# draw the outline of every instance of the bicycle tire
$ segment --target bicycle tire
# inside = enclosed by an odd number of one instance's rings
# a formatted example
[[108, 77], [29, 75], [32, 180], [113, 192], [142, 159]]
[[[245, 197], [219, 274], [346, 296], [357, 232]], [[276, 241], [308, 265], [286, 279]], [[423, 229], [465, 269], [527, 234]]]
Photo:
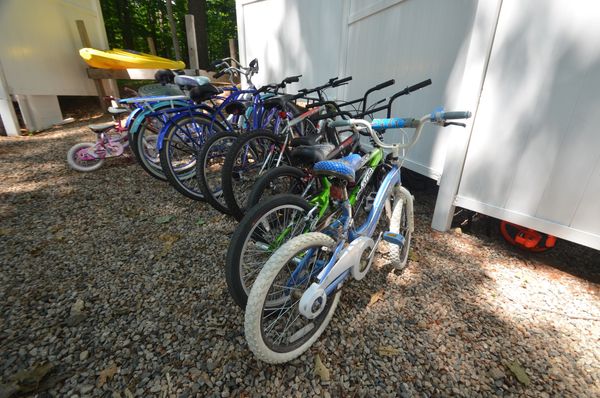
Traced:
[[[246, 340], [250, 349], [258, 359], [264, 362], [274, 364], [287, 362], [296, 358], [306, 352], [314, 342], [318, 339], [329, 323], [338, 305], [341, 293], [339, 289], [334, 292], [327, 298], [319, 315], [311, 320], [298, 313], [298, 298], [310, 285], [316, 273], [313, 269], [309, 270], [307, 277], [301, 278], [291, 275], [283, 280], [296, 282], [297, 286], [288, 283], [280, 288], [276, 280], [281, 273], [287, 276], [288, 271], [292, 272], [296, 269], [287, 265], [300, 253], [305, 253], [308, 249], [316, 248], [316, 254], [322, 253], [327, 257], [327, 252], [318, 250], [325, 246], [331, 250], [336, 242], [330, 237], [320, 232], [313, 232], [298, 236], [284, 244], [271, 256], [260, 273], [250, 293], [245, 313], [244, 326]], [[299, 323], [307, 322], [306, 326], [296, 327], [297, 331], [288, 336], [284, 336], [287, 329]], [[276, 323], [280, 320], [285, 323], [283, 332], [278, 332]], [[270, 324], [263, 316], [268, 317], [272, 315], [277, 318]], [[276, 339], [269, 336], [274, 331], [277, 335]], [[291, 315], [286, 317], [286, 311]], [[306, 259], [304, 254], [300, 258]], [[316, 259], [313, 264], [317, 263]], [[281, 290], [280, 294], [276, 293]]]
[[[275, 246], [264, 251], [264, 256], [259, 253], [251, 255], [248, 251], [259, 243], [264, 243], [259, 230], [261, 224], [269, 221], [270, 215], [277, 215], [276, 211], [282, 213], [285, 208], [298, 212], [298, 215], [307, 213], [313, 206], [308, 201], [295, 195], [282, 194], [273, 197], [251, 208], [235, 229], [226, 256], [225, 274], [229, 293], [238, 306], [245, 308], [253, 279], [246, 276], [245, 265], [246, 258], [266, 262], [273, 251], [279, 246]], [[280, 245], [295, 236], [292, 232], [278, 243]], [[274, 231], [275, 234], [279, 234], [283, 231], [283, 227], [280, 231]]]
[[[197, 156], [197, 176], [201, 191], [204, 197], [204, 200], [217, 210], [225, 214], [232, 214], [224, 200], [222, 192], [222, 186], [219, 186], [220, 189], [215, 189], [213, 182], [212, 184], [213, 177], [208, 175], [208, 170], [215, 168], [208, 164], [211, 156], [214, 165], [220, 159], [224, 162], [228, 150], [239, 136], [228, 132], [221, 132], [211, 136], [201, 148]], [[222, 165], [215, 172], [219, 182], [221, 181]], [[215, 148], [215, 146], [229, 144], [228, 148]]]
[[[280, 152], [279, 146], [281, 145], [277, 136], [268, 130], [258, 130], [240, 137], [228, 152], [223, 166], [222, 181], [222, 186], [225, 202], [231, 213], [238, 221], [242, 219], [246, 211], [247, 197], [251, 187], [257, 180], [262, 169], [263, 172], [274, 167]], [[246, 163], [256, 165], [244, 171], [244, 176], [241, 175], [240, 167], [237, 163], [238, 159], [244, 153], [253, 159]], [[289, 159], [284, 152], [283, 159], [283, 164], [289, 164]], [[262, 159], [262, 154], [265, 154], [268, 160], [268, 164], [264, 165], [265, 159]], [[244, 179], [241, 184], [234, 183], [234, 180], [240, 180]]]
[[[247, 205], [249, 209], [259, 203], [268, 197], [271, 197], [283, 193], [297, 194], [298, 195], [302, 193], [306, 187], [305, 179], [309, 176], [303, 171], [304, 170], [291, 166], [284, 165], [268, 171], [257, 180], [252, 189], [249, 195]], [[287, 190], [283, 191], [275, 191], [274, 181], [288, 177], [293, 181]]]
[[[199, 187], [198, 180], [196, 177], [196, 156], [199, 149], [208, 138], [214, 134], [221, 132], [220, 127], [212, 122], [208, 115], [185, 115], [169, 126], [165, 134], [160, 152], [160, 160], [162, 169], [168, 181], [178, 192], [191, 199], [198, 201], [203, 201], [204, 197]], [[188, 155], [187, 156], [186, 164], [177, 168], [173, 153], [174, 148]], [[186, 126], [191, 123], [193, 130], [185, 129], [180, 126]], [[202, 125], [202, 129], [200, 132], [196, 129], [198, 125]]]

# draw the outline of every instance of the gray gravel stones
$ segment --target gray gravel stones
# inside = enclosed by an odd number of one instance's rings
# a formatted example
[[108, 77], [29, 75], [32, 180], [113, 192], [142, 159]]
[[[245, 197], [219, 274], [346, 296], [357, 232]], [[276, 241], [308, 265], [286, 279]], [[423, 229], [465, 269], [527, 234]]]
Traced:
[[[332, 323], [311, 350], [288, 365], [270, 366], [258, 362], [247, 349], [243, 334], [243, 312], [229, 299], [224, 278], [224, 257], [235, 223], [205, 205], [182, 197], [171, 187], [146, 175], [130, 158], [109, 159], [100, 170], [86, 175], [69, 170], [64, 159], [69, 146], [93, 138], [83, 127], [75, 126], [30, 137], [0, 138], [0, 381], [7, 384], [18, 371], [48, 360], [62, 378], [45, 389], [51, 396], [143, 397], [366, 396], [600, 396], [600, 319], [597, 252], [562, 241], [552, 253], [533, 257], [507, 248], [497, 235], [487, 239], [481, 227], [470, 233], [437, 234], [428, 228], [435, 195], [417, 190], [417, 226], [408, 268], [396, 273], [380, 254], [364, 281], [347, 283]], [[331, 380], [325, 384], [313, 373], [316, 353], [330, 372]], [[530, 385], [521, 384], [507, 366], [516, 360], [530, 378]], [[384, 289], [382, 297], [369, 306], [372, 295]]]

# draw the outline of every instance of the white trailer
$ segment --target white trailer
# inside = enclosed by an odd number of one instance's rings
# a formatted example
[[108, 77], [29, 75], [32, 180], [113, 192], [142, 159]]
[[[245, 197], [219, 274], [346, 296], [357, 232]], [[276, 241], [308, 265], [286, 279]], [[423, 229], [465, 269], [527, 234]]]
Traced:
[[301, 85], [315, 85], [333, 76], [354, 76], [352, 84], [334, 93], [338, 98], [351, 99], [359, 97], [366, 88], [392, 77], [398, 84], [383, 91], [382, 98], [408, 85], [431, 77], [434, 85], [398, 101], [393, 110], [396, 116], [425, 114], [441, 104], [450, 110], [471, 110], [474, 115], [466, 128], [429, 128], [417, 146], [410, 151], [405, 167], [438, 180], [440, 187], [432, 227], [441, 230], [448, 230], [455, 205], [535, 229], [600, 250], [600, 135], [594, 126], [595, 112], [600, 106], [600, 33], [600, 4], [581, 0], [452, 0], [237, 0], [238, 31], [240, 55], [243, 62], [256, 57], [261, 63], [261, 82], [274, 81], [293, 74], [304, 74]]

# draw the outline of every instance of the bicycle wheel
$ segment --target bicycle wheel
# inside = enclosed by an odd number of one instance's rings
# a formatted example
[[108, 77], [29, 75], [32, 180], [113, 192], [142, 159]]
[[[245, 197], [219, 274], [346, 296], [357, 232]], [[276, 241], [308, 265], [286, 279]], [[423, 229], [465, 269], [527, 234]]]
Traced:
[[94, 157], [89, 154], [90, 148], [94, 148], [97, 144], [90, 142], [82, 143], [76, 144], [70, 148], [67, 154], [67, 161], [70, 167], [81, 172], [88, 172], [96, 170], [101, 167], [104, 162], [104, 159]]
[[212, 206], [219, 211], [226, 214], [232, 214], [227, 205], [224, 199], [221, 181], [223, 164], [228, 151], [238, 138], [238, 136], [227, 132], [221, 132], [210, 137], [201, 148], [197, 156], [197, 176], [200, 189], [206, 201]]
[[305, 190], [308, 184], [313, 180], [301, 169], [290, 166], [282, 166], [268, 171], [257, 180], [248, 196], [247, 208], [250, 208], [262, 201], [277, 194], [288, 193], [296, 195], [301, 195]]
[[200, 148], [212, 134], [221, 132], [220, 128], [216, 124], [212, 124], [208, 116], [193, 115], [188, 117], [187, 115], [180, 118], [174, 123], [169, 126], [165, 134], [159, 155], [162, 169], [168, 181], [177, 191], [190, 198], [196, 200], [203, 200], [203, 196], [196, 175], [196, 156]]
[[160, 132], [164, 125], [163, 121], [157, 117], [146, 116], [144, 120], [130, 142], [135, 143], [132, 149], [140, 165], [147, 173], [153, 177], [163, 181], [167, 180], [161, 166], [159, 152], [157, 149], [158, 137]]
[[401, 248], [394, 244], [388, 243], [389, 247], [389, 255], [392, 265], [397, 269], [401, 269], [405, 268], [408, 260], [408, 256], [410, 248], [412, 234], [409, 227], [409, 216], [405, 197], [401, 195], [395, 199], [397, 199], [393, 209], [390, 221], [390, 232], [396, 233], [402, 235], [404, 238], [404, 244]]
[[226, 156], [222, 174], [222, 183], [224, 198], [228, 208], [236, 219], [241, 220], [246, 210], [247, 199], [251, 189], [258, 178], [268, 170], [276, 166], [281, 155], [281, 164], [290, 164], [287, 154], [281, 154], [281, 145], [277, 137], [272, 133], [266, 130], [257, 130], [238, 139], [228, 152]]
[[314, 232], [298, 236], [284, 244], [271, 256], [258, 276], [249, 296], [245, 314], [245, 335], [249, 347], [259, 360], [269, 363], [281, 363], [289, 361], [303, 354], [320, 336], [331, 319], [339, 301], [341, 291], [337, 290], [328, 297], [324, 297], [321, 302], [321, 309], [314, 309], [321, 312], [312, 320], [299, 313], [299, 301], [306, 289], [315, 281], [316, 277], [331, 257], [335, 241], [323, 233]]
[[226, 279], [230, 295], [241, 308], [245, 308], [249, 291], [256, 277], [273, 252], [285, 242], [301, 233], [306, 232], [309, 226], [306, 222], [305, 217], [313, 205], [298, 196], [284, 194], [273, 197], [250, 209], [235, 230], [229, 246], [226, 258]]

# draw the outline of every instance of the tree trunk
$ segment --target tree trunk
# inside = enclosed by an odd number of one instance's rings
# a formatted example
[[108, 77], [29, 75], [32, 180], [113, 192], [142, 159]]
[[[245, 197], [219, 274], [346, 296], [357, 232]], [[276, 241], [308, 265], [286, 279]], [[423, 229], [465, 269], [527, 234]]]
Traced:
[[209, 65], [208, 52], [207, 18], [207, 7], [206, 0], [188, 0], [188, 13], [194, 16], [194, 24], [196, 36], [196, 41], [198, 53], [198, 61], [200, 69], [208, 69]]
[[126, 49], [134, 49], [133, 36], [133, 29], [131, 11], [128, 0], [121, 0], [123, 4], [123, 9], [122, 7], [124, 19], [123, 32], [124, 44]]
[[167, 0], [166, 3], [169, 24], [170, 26], [173, 45], [175, 52], [175, 56], [176, 60], [181, 60], [181, 56], [178, 37], [177, 36], [177, 32], [173, 15], [173, 10], [171, 0]]

